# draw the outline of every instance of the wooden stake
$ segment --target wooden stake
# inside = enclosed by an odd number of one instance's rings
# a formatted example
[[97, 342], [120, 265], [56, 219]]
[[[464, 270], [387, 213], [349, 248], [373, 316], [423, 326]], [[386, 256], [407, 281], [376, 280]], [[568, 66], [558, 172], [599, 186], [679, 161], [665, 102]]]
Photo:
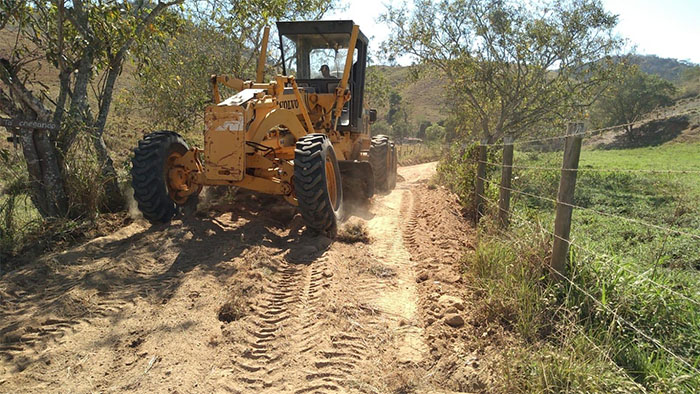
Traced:
[[499, 196], [499, 221], [501, 228], [507, 228], [509, 223], [509, 212], [512, 181], [513, 148], [513, 137], [509, 135], [504, 136], [504, 141], [501, 184]]
[[556, 280], [560, 280], [567, 275], [566, 268], [566, 261], [569, 249], [569, 244], [571, 224], [574, 198], [576, 180], [584, 129], [584, 123], [569, 123], [567, 129], [567, 134], [562, 166], [560, 182], [557, 200], [553, 247], [551, 262], [552, 273]]

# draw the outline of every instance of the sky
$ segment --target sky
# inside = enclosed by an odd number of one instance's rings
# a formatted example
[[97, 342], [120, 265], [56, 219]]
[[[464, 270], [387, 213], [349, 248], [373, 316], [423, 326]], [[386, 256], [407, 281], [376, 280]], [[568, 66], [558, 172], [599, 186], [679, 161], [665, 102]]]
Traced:
[[[700, 65], [700, 0], [602, 0], [604, 7], [609, 11], [620, 16], [616, 31], [622, 36], [628, 39], [630, 47], [637, 47], [635, 53], [687, 60]], [[356, 0], [340, 2], [345, 9], [328, 14], [323, 19], [352, 19], [370, 40], [370, 46], [373, 53], [378, 53], [380, 43], [388, 37], [389, 29], [377, 21], [378, 16], [385, 11], [385, 4], [401, 4], [400, 0]], [[408, 62], [406, 58], [399, 63]]]

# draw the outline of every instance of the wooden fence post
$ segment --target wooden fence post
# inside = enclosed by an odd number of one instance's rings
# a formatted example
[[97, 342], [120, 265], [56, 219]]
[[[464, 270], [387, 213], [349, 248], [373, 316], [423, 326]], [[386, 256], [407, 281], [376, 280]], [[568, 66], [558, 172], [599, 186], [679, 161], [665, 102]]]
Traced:
[[499, 198], [499, 221], [501, 228], [507, 228], [509, 223], [509, 212], [512, 181], [513, 148], [513, 137], [510, 135], [504, 135], [504, 142], [501, 180]]
[[484, 194], [484, 181], [486, 174], [487, 148], [488, 139], [482, 139], [478, 149], [478, 159], [476, 176], [475, 205], [475, 223], [477, 226], [484, 213], [484, 201], [482, 197]]
[[584, 129], [584, 123], [569, 123], [567, 129], [560, 182], [557, 199], [556, 213], [554, 231], [555, 237], [553, 241], [553, 248], [551, 262], [552, 273], [556, 280], [560, 280], [567, 275], [566, 268], [566, 261], [569, 249], [569, 243], [572, 215], [576, 180]]

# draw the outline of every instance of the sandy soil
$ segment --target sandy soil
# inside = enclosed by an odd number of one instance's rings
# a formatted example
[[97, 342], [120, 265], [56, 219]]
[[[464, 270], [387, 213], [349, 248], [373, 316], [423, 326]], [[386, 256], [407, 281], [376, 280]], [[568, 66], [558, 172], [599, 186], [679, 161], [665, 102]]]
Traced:
[[496, 343], [482, 344], [489, 332], [481, 332], [459, 266], [459, 257], [470, 250], [473, 231], [459, 210], [455, 195], [427, 183], [435, 170], [435, 162], [398, 169], [402, 179], [391, 193], [374, 197], [367, 206], [352, 206], [346, 226], [364, 226], [370, 242], [341, 243], [299, 232], [299, 218], [292, 209], [277, 200], [242, 194], [232, 203], [216, 203], [196, 215], [182, 217], [167, 226], [153, 227], [138, 221], [110, 235], [63, 252], [48, 255], [0, 278], [0, 392], [223, 392], [246, 393], [487, 391], [488, 377], [478, 366]]

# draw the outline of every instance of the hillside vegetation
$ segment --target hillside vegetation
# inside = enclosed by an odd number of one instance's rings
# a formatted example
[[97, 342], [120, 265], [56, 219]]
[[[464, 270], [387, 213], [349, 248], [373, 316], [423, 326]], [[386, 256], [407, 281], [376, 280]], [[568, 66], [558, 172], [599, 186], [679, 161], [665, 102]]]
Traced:
[[670, 82], [677, 83], [682, 82], [685, 74], [689, 71], [698, 68], [699, 66], [690, 62], [671, 58], [664, 58], [653, 55], [630, 55], [628, 59], [630, 63], [638, 65], [643, 72], [650, 74], [656, 75]]
[[[414, 74], [409, 66], [374, 66], [379, 73], [383, 74], [388, 83], [388, 88], [397, 92], [402, 98], [411, 124], [417, 126], [424, 121], [435, 123], [445, 120], [449, 106], [446, 97], [448, 88], [446, 79], [438, 72]], [[389, 109], [388, 103], [378, 108], [380, 119], [384, 119]]]

